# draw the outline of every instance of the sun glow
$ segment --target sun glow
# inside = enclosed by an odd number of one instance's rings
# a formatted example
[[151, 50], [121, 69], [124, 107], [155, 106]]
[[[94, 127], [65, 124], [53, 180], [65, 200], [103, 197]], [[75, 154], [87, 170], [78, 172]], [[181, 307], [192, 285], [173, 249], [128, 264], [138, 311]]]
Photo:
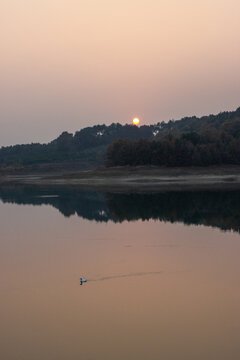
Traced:
[[134, 117], [136, 118], [133, 118], [132, 122], [134, 125], [138, 125], [140, 123], [140, 119], [138, 117]]

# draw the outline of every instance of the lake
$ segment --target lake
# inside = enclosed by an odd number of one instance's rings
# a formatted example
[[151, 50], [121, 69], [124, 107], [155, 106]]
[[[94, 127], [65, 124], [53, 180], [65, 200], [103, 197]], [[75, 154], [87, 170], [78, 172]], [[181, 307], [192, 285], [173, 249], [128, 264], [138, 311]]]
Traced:
[[[0, 327], [0, 358], [6, 360], [73, 360], [77, 359], [106, 360], [157, 360], [240, 359], [240, 354], [240, 260], [240, 191], [227, 191], [140, 193], [100, 193], [60, 187], [15, 186], [0, 188], [0, 286], [1, 290]], [[88, 282], [80, 285], [80, 277], [87, 278]]]

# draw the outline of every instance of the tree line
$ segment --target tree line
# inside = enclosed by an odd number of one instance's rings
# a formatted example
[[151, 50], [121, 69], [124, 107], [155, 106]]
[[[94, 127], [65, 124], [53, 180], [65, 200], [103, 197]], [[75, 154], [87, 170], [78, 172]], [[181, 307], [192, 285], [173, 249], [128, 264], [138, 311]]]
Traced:
[[162, 138], [152, 140], [146, 139], [133, 140], [125, 139], [119, 139], [113, 142], [107, 149], [105, 160], [106, 167], [117, 166], [124, 166], [128, 165], [132, 166], [145, 165], [168, 166], [203, 166], [227, 164], [240, 164], [240, 119], [229, 122], [224, 123], [220, 128], [200, 133], [194, 132], [183, 133], [179, 135], [173, 135], [170, 133], [166, 136]]
[[[188, 165], [192, 164], [205, 165], [216, 163], [238, 163], [238, 145], [240, 114], [240, 107], [236, 111], [226, 112], [215, 115], [211, 115], [198, 118], [196, 116], [186, 117], [180, 120], [165, 122], [159, 122], [153, 125], [135, 126], [127, 124], [123, 125], [116, 123], [109, 125], [98, 125], [84, 128], [72, 134], [65, 131], [57, 138], [46, 144], [35, 143], [19, 145], [0, 147], [0, 169], [6, 166], [33, 166], [37, 164], [70, 163], [74, 161], [83, 162], [85, 168], [91, 168], [103, 165], [107, 147], [114, 142], [113, 146], [108, 151], [106, 163], [110, 166], [117, 163], [134, 165], [139, 164], [173, 165], [177, 164]], [[121, 148], [121, 152], [117, 155], [113, 155], [116, 148]], [[111, 157], [108, 152], [112, 152]]]
[[69, 133], [65, 131], [57, 138], [46, 144], [35, 143], [1, 147], [0, 150], [0, 165], [30, 165], [43, 163], [64, 162], [83, 159], [95, 164], [96, 166], [103, 165], [105, 152], [108, 145], [112, 143], [115, 139], [119, 138], [138, 139], [142, 137], [145, 138], [151, 138], [156, 125], [147, 125], [139, 127], [126, 124], [126, 125], [117, 124], [114, 123], [108, 126], [104, 125], [99, 125], [84, 128], [74, 134]]

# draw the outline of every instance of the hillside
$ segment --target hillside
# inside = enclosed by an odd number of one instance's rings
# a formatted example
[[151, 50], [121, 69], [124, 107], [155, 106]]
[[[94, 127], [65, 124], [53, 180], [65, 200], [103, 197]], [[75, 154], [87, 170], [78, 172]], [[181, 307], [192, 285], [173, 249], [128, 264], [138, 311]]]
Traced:
[[218, 130], [221, 128], [228, 127], [233, 122], [240, 120], [240, 106], [236, 111], [222, 112], [216, 115], [212, 115], [204, 116], [199, 118], [195, 116], [189, 117], [185, 117], [180, 120], [171, 120], [166, 123], [162, 122], [157, 124], [160, 128], [157, 137], [163, 137], [170, 133], [173, 135], [178, 135], [182, 133], [196, 132], [199, 133], [210, 132]]
[[161, 122], [154, 125], [146, 125], [138, 127], [130, 125], [112, 124], [110, 126], [102, 125], [98, 125], [82, 129], [74, 134], [64, 132], [57, 138], [47, 144], [34, 143], [30, 144], [10, 146], [0, 148], [0, 167], [2, 171], [6, 168], [14, 168], [29, 167], [32, 169], [40, 169], [40, 165], [44, 169], [59, 167], [68, 167], [80, 169], [88, 169], [103, 165], [107, 147], [118, 139], [128, 139], [133, 141], [141, 139], [154, 140], [164, 139], [168, 136], [178, 137], [182, 134], [190, 133], [207, 134], [211, 135], [219, 131], [227, 133], [236, 138], [240, 137], [240, 107], [236, 111], [228, 112], [224, 112], [217, 115], [211, 115], [198, 118], [194, 116], [175, 121], [172, 120], [167, 123]]
[[91, 168], [98, 166], [103, 165], [107, 146], [112, 143], [115, 139], [121, 138], [128, 139], [151, 138], [158, 127], [153, 125], [139, 127], [128, 125], [113, 124], [109, 126], [103, 125], [97, 125], [92, 127], [88, 127], [76, 132], [74, 135], [64, 131], [59, 137], [47, 144], [36, 143], [20, 145], [1, 147], [0, 152], [0, 165], [2, 169], [5, 166], [11, 166], [15, 168], [23, 166], [29, 166], [32, 168], [39, 164], [52, 164], [53, 168], [55, 163], [61, 163], [64, 168], [70, 162], [74, 162], [77, 167], [82, 169]]
[[193, 118], [189, 118], [163, 125], [154, 139], [140, 139], [136, 140], [122, 139], [115, 140], [107, 149], [105, 160], [105, 165], [110, 167], [121, 166], [137, 166], [141, 165], [148, 166], [165, 166], [169, 167], [196, 166], [231, 165], [240, 165], [240, 112], [239, 108], [236, 112], [224, 113], [214, 116], [204, 117], [200, 119]]

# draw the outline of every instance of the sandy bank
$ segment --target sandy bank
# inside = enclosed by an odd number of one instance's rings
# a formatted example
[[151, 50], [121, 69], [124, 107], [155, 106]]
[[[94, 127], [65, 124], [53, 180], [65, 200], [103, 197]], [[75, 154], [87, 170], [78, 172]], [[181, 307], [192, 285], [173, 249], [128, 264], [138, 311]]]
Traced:
[[195, 168], [167, 168], [143, 167], [98, 169], [87, 171], [81, 171], [73, 173], [67, 173], [51, 175], [33, 175], [7, 176], [0, 178], [0, 184], [13, 183], [47, 185], [62, 185], [78, 187], [85, 189], [123, 191], [129, 190], [140, 191], [144, 191], [200, 189], [233, 189], [240, 188], [240, 166], [229, 166], [227, 167]]

